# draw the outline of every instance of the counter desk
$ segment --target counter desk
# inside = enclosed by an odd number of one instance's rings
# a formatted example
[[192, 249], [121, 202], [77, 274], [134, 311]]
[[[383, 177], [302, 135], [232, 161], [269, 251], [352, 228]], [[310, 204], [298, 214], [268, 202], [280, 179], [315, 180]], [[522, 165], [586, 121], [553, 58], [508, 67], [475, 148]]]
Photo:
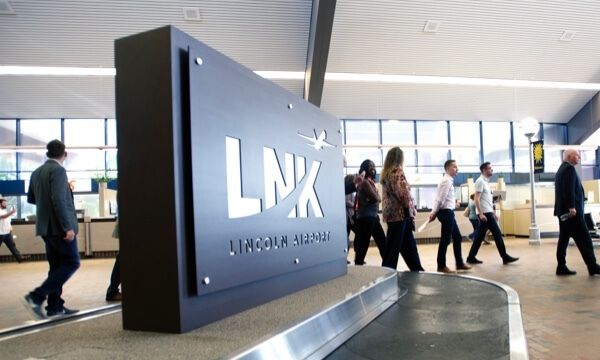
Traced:
[[[115, 223], [115, 218], [91, 218], [79, 219], [79, 231], [77, 237], [78, 246], [80, 254], [86, 257], [103, 256], [107, 253], [111, 255], [119, 250], [119, 246], [118, 239], [113, 238], [112, 235]], [[45, 257], [45, 248], [44, 243], [41, 237], [35, 235], [35, 221], [30, 221], [23, 219], [12, 219], [13, 236], [17, 236], [14, 240], [18, 250], [24, 255], [31, 255], [36, 259], [40, 256]], [[0, 261], [13, 261], [14, 259], [6, 246], [0, 247]]]

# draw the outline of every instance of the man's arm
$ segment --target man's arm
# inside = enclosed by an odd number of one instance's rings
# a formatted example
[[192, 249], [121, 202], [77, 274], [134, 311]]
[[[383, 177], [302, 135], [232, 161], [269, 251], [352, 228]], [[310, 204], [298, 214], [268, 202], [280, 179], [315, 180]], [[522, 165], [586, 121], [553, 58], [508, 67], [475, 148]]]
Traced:
[[64, 239], [68, 242], [72, 241], [75, 236], [74, 230], [71, 222], [73, 214], [71, 212], [73, 205], [65, 169], [62, 167], [56, 167], [50, 177], [51, 185], [50, 184], [51, 192], [51, 197], [54, 211], [66, 235]]
[[30, 179], [29, 187], [27, 195], [27, 202], [31, 204], [36, 204], [36, 201], [34, 192], [33, 188], [34, 180], [34, 175], [33, 173]]
[[475, 192], [474, 199], [475, 203], [478, 213], [479, 219], [482, 221], [487, 221], [487, 219], [484, 214], [481, 207], [481, 203], [480, 201], [482, 192]]
[[437, 196], [436, 196], [432, 210], [429, 216], [429, 220], [432, 221], [434, 220], [438, 211], [440, 210], [442, 203], [446, 197], [450, 188], [451, 184], [450, 182], [443, 179], [440, 183], [437, 190]]
[[365, 179], [361, 182], [360, 186], [361, 190], [366, 194], [368, 199], [372, 202], [377, 202], [377, 203], [381, 202], [381, 200], [378, 193], [375, 191], [370, 183], [367, 179]]
[[2, 215], [0, 215], [0, 219], [4, 219], [8, 218], [13, 215], [16, 211], [16, 210], [13, 205], [13, 207], [12, 210]]
[[575, 200], [575, 195], [576, 177], [575, 168], [571, 165], [564, 169], [562, 181], [563, 180], [562, 188], [563, 194], [563, 198], [564, 204], [569, 210], [571, 217], [575, 216], [577, 214]]

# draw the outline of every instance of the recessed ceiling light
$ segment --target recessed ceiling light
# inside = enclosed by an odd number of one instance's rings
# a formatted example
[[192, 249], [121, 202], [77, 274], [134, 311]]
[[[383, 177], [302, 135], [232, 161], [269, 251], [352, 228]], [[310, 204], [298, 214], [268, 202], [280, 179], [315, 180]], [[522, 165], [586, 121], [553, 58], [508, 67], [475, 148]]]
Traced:
[[12, 8], [10, 4], [7, 0], [0, 0], [0, 14], [8, 14], [13, 15], [11, 14], [16, 14]]
[[201, 17], [200, 10], [199, 8], [187, 7], [182, 7], [182, 9], [184, 20], [189, 21], [201, 21]]
[[578, 31], [567, 30], [566, 29], [558, 40], [564, 42], [568, 42], [572, 41], [573, 38], [577, 32]]
[[440, 24], [441, 26], [441, 21], [433, 20], [428, 20], [425, 25], [424, 29], [423, 30], [424, 33], [434, 33], [438, 32], [439, 28]]

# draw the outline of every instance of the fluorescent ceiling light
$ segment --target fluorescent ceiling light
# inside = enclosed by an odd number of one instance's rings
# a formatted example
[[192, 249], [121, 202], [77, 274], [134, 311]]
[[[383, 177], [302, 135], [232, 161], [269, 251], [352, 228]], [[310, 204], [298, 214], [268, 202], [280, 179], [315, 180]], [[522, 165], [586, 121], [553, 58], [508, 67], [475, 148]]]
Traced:
[[[600, 91], [600, 83], [586, 83], [564, 82], [521, 80], [478, 78], [432, 76], [398, 75], [372, 74], [342, 73], [325, 73], [325, 80], [333, 81], [397, 83], [415, 84], [485, 86], [498, 86], [514, 88], [539, 88], [556, 89], [579, 90]], [[116, 76], [116, 68], [90, 68], [56, 67], [12, 66], [0, 66], [0, 75], [51, 75], [74, 76]], [[276, 71], [254, 71], [261, 77], [274, 80], [304, 80], [306, 72]]]
[[[563, 82], [520, 80], [498, 79], [457, 77], [426, 76], [404, 75], [365, 74], [348, 73], [326, 73], [325, 80], [334, 81], [368, 82], [422, 84], [462, 85], [477, 86], [500, 86], [504, 87], [563, 89], [600, 91], [600, 83], [585, 83]], [[304, 80], [305, 72], [260, 71], [256, 71], [255, 73], [267, 79], [281, 79]]]
[[277, 71], [253, 71], [258, 75], [264, 78], [269, 79], [279, 79], [300, 80], [304, 80], [305, 76], [305, 72]]
[[0, 66], [0, 75], [31, 75], [66, 76], [116, 76], [116, 68], [90, 68], [68, 67], [47, 67], [25, 66]]
[[479, 78], [455, 77], [427, 76], [403, 75], [365, 74], [342, 73], [326, 73], [325, 80], [338, 81], [373, 82], [392, 83], [429, 84], [461, 85], [480, 86], [493, 86], [535, 88], [564, 89], [592, 90], [596, 91], [600, 90], [600, 83], [582, 83], [562, 82], [542, 81], [520, 80], [497, 79]]

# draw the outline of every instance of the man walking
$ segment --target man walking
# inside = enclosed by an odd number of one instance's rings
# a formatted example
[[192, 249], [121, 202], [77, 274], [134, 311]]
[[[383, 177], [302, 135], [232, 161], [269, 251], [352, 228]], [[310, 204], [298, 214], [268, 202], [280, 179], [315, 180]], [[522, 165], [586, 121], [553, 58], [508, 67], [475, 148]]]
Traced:
[[[48, 277], [40, 286], [24, 296], [23, 302], [27, 309], [36, 317], [42, 319], [47, 316], [68, 315], [78, 311], [64, 308], [64, 301], [61, 297], [63, 286], [66, 282], [80, 266], [76, 235], [78, 231], [78, 226], [72, 193], [68, 181], [65, 169], [62, 165], [67, 155], [64, 143], [58, 140], [51, 140], [46, 147], [48, 160], [32, 173], [28, 193], [27, 202], [36, 205], [36, 235], [41, 236], [45, 243], [46, 254], [49, 265]], [[42, 304], [47, 299], [46, 314], [42, 311]]]
[[22, 256], [16, 246], [12, 237], [11, 217], [16, 211], [14, 205], [10, 211], [7, 210], [7, 200], [3, 198], [0, 198], [0, 247], [4, 242], [8, 248], [17, 261], [20, 263], [28, 259], [30, 256]]
[[555, 176], [555, 198], [554, 215], [559, 217], [559, 236], [556, 255], [558, 265], [556, 271], [556, 275], [575, 275], [576, 271], [571, 271], [566, 265], [566, 256], [569, 238], [573, 238], [587, 266], [588, 270], [590, 276], [600, 275], [600, 266], [597, 264], [591, 237], [584, 218], [584, 191], [580, 179], [576, 172], [574, 165], [578, 164], [580, 160], [580, 156], [579, 152], [573, 149], [568, 149], [563, 154], [564, 161], [559, 168]]
[[457, 270], [471, 270], [470, 266], [465, 264], [462, 257], [462, 247], [461, 249], [462, 237], [455, 219], [454, 210], [456, 206], [455, 195], [453, 181], [458, 172], [457, 163], [453, 160], [446, 160], [444, 167], [446, 173], [439, 183], [437, 189], [437, 194], [433, 208], [429, 216], [429, 221], [433, 221], [437, 217], [441, 224], [441, 236], [438, 248], [437, 260], [438, 272], [447, 273], [455, 273], [456, 271], [452, 270], [446, 266], [446, 254], [448, 245], [453, 242], [453, 249]]
[[480, 225], [477, 235], [472, 244], [469, 254], [466, 261], [471, 264], [479, 264], [484, 263], [477, 259], [476, 256], [489, 228], [493, 236], [499, 253], [505, 265], [517, 261], [518, 259], [507, 254], [503, 240], [502, 234], [497, 222], [493, 206], [493, 200], [489, 185], [489, 180], [493, 173], [493, 168], [489, 162], [485, 162], [480, 167], [481, 175], [475, 183], [475, 202], [480, 221]]

